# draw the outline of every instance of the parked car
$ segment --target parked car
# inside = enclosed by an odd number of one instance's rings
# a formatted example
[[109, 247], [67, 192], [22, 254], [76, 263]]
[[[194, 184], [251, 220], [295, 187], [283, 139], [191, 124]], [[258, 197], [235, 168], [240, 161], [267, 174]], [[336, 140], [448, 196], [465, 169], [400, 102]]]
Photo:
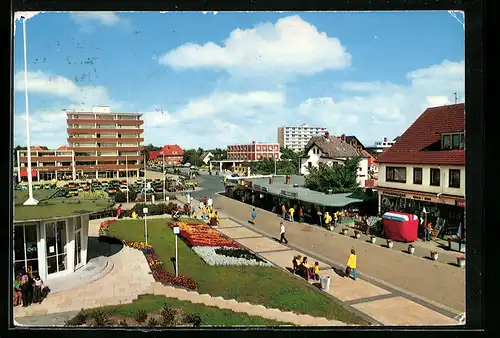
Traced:
[[128, 192], [129, 190], [129, 189], [127, 185], [121, 185], [120, 187], [120, 191], [124, 192]]
[[105, 190], [108, 194], [109, 195], [111, 196], [116, 194], [117, 190], [115, 187], [109, 187], [107, 188], [109, 189]]
[[74, 188], [70, 189], [67, 195], [67, 197], [74, 197], [78, 196], [78, 190], [77, 188]]

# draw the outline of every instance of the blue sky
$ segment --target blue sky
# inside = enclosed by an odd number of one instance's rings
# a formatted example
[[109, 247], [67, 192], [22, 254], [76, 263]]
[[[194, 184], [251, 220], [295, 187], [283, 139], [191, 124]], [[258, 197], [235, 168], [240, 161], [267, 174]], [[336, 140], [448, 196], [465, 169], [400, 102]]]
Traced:
[[[447, 11], [437, 12], [362, 12], [206, 13], [101, 12], [83, 13], [41, 13], [27, 20], [28, 86], [32, 144], [53, 147], [66, 144], [66, 126], [63, 109], [88, 110], [95, 105], [109, 105], [113, 111], [145, 113], [145, 142], [159, 145], [176, 143], [186, 148], [195, 147], [212, 148], [253, 141], [277, 142], [277, 127], [304, 123], [325, 127], [334, 135], [356, 135], [366, 146], [385, 137], [394, 138], [403, 132], [425, 108], [454, 102], [454, 92], [458, 93], [460, 103], [464, 101], [464, 29]], [[15, 74], [15, 144], [25, 144], [23, 51], [22, 24], [16, 21], [14, 65]]]

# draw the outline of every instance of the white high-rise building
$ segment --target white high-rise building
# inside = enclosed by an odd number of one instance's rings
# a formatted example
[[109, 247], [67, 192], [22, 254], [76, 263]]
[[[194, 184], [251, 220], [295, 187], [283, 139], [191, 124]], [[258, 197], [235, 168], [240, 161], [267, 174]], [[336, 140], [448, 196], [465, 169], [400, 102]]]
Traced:
[[287, 126], [278, 128], [278, 142], [281, 148], [282, 147], [288, 148], [294, 151], [299, 152], [304, 150], [311, 137], [320, 135], [324, 135], [327, 129], [323, 127], [311, 127], [306, 124], [304, 124], [300, 126]]

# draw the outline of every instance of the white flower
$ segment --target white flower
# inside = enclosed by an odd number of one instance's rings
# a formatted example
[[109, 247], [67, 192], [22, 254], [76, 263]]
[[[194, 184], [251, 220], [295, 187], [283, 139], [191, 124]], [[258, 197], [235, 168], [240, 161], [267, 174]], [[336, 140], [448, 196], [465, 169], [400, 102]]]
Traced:
[[[202, 260], [209, 265], [214, 266], [272, 266], [272, 264], [267, 261], [264, 262], [253, 259], [231, 257], [219, 254], [216, 253], [216, 249], [220, 249], [221, 247], [200, 246], [192, 247], [193, 251], [197, 253]], [[234, 250], [234, 248], [230, 248], [224, 247], [224, 249]]]

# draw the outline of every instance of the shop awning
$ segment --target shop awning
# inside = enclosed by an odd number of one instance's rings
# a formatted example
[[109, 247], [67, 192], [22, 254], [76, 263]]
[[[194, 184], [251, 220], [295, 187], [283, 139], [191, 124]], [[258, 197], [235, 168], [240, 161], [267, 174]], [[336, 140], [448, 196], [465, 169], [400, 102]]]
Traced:
[[[20, 176], [23, 177], [27, 177], [28, 173], [28, 172], [27, 168], [21, 168], [20, 171]], [[34, 170], [32, 170], [31, 173], [32, 177], [36, 177], [37, 176], [37, 172]]]

